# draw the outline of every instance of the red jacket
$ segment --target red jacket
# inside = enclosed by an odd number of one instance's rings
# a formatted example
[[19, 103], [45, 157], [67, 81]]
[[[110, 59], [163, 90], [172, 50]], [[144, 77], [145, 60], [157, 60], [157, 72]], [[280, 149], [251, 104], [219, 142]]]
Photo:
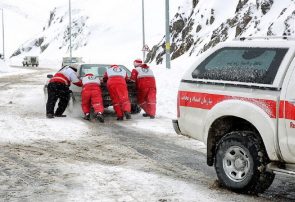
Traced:
[[152, 70], [146, 64], [142, 64], [141, 66], [136, 68], [132, 70], [131, 76], [130, 78], [131, 80], [136, 82], [137, 89], [152, 88], [156, 88], [156, 83], [154, 75]]
[[103, 80], [106, 81], [107, 81], [107, 85], [118, 84], [126, 84], [126, 80], [128, 80], [127, 72], [122, 68], [116, 65], [112, 65], [112, 66], [108, 68], [104, 75]]
[[51, 78], [49, 82], [62, 83], [68, 86], [72, 85], [71, 84], [71, 82], [76, 85], [81, 87], [82, 85], [82, 83], [77, 76], [74, 70], [68, 66], [66, 66], [59, 71]]

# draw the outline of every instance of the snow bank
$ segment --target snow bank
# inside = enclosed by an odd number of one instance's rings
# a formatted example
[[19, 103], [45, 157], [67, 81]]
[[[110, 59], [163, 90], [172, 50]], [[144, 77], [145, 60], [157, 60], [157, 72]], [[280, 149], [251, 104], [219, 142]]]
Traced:
[[[34, 71], [35, 70], [30, 70], [18, 68], [11, 68], [7, 63], [2, 60], [0, 60], [0, 78], [4, 76], [7, 76], [16, 75], [30, 73]], [[1, 83], [1, 79], [0, 81]]]
[[0, 74], [3, 73], [5, 73], [13, 71], [10, 67], [9, 69], [9, 66], [2, 60], [0, 60]]
[[171, 62], [171, 68], [167, 69], [164, 61], [162, 65], [155, 66], [149, 65], [154, 72], [156, 78], [157, 86], [157, 115], [170, 118], [176, 118], [177, 97], [178, 89], [181, 79], [183, 75], [196, 59], [196, 57], [188, 57], [187, 55], [183, 55], [183, 56]]

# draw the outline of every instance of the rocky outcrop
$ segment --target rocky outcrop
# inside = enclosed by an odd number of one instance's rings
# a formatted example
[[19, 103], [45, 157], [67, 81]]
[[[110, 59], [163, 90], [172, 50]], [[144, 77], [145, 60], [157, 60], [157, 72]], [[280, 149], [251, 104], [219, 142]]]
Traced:
[[[280, 10], [273, 7], [275, 0], [258, 0], [254, 1], [244, 0], [232, 0], [232, 4], [225, 6], [222, 5], [221, 1], [215, 0], [211, 7], [204, 3], [205, 0], [191, 0], [191, 6], [180, 6], [179, 10], [170, 23], [171, 34], [171, 59], [177, 58], [186, 53], [193, 55], [198, 55], [213, 47], [219, 43], [227, 40], [231, 40], [236, 37], [251, 36], [285, 35], [290, 36], [295, 34], [295, 12], [294, 10], [295, 0], [288, 0], [284, 1], [284, 7]], [[158, 64], [163, 62], [163, 57], [165, 54], [165, 37], [163, 37], [161, 41], [156, 45], [154, 45], [152, 49], [147, 55], [146, 62], [151, 62], [155, 61]], [[267, 14], [274, 8], [274, 10], [271, 15]], [[276, 0], [276, 3], [281, 3], [277, 0]]]

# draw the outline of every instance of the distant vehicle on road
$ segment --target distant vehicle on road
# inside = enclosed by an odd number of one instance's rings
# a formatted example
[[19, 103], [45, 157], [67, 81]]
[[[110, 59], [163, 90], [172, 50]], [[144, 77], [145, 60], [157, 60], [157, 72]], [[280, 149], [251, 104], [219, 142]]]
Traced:
[[34, 66], [38, 67], [39, 65], [39, 60], [38, 56], [25, 56], [22, 63], [24, 67], [25, 66]]
[[82, 57], [63, 57], [62, 63], [62, 67], [68, 65], [75, 64], [79, 64], [84, 63], [84, 60], [83, 62]]

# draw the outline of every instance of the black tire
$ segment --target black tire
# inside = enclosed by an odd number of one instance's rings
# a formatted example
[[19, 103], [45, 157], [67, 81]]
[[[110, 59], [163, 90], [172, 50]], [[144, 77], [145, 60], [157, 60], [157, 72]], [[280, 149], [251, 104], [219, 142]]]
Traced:
[[69, 96], [69, 101], [67, 107], [68, 112], [73, 113], [75, 112], [79, 104], [76, 100], [72, 93], [70, 93]]
[[141, 109], [139, 105], [135, 104], [131, 104], [131, 114], [137, 114], [141, 112]]
[[236, 192], [241, 193], [246, 193], [255, 194], [264, 192], [272, 183], [274, 179], [275, 175], [271, 172], [266, 171], [266, 166], [269, 161], [267, 156], [263, 145], [259, 139], [255, 137], [255, 133], [248, 131], [236, 131], [228, 134], [221, 139], [218, 144], [216, 152], [215, 161], [215, 169], [219, 180], [222, 185]]

